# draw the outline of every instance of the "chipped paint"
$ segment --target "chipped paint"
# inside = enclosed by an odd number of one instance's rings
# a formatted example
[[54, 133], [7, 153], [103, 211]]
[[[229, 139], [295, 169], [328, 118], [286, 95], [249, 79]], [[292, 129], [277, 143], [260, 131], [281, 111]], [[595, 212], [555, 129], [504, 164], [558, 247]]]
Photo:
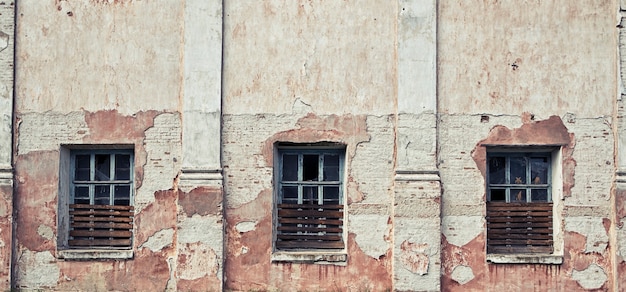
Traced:
[[601, 288], [608, 278], [604, 270], [599, 266], [595, 264], [591, 264], [591, 265], [583, 270], [579, 271], [575, 269], [572, 273], [572, 278], [579, 283], [582, 288], [587, 289], [597, 289]]
[[429, 259], [429, 248], [428, 244], [424, 243], [419, 244], [406, 241], [403, 241], [401, 245], [402, 254], [400, 255], [402, 264], [404, 268], [416, 274], [420, 275], [424, 275], [428, 273]]

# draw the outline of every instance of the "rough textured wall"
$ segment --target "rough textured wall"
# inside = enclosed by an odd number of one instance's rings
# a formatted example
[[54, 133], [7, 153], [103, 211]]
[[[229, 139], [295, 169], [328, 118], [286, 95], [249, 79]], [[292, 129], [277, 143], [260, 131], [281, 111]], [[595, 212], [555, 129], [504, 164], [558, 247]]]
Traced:
[[[442, 207], [442, 291], [456, 291], [500, 289], [539, 290], [567, 290], [594, 289], [609, 290], [613, 288], [613, 267], [611, 253], [616, 251], [610, 246], [612, 175], [615, 167], [612, 122], [616, 80], [615, 61], [615, 19], [609, 16], [615, 14], [616, 4], [612, 1], [448, 1], [439, 1], [438, 30], [439, 164], [443, 188]], [[485, 255], [485, 179], [481, 173], [485, 160], [475, 160], [483, 142], [503, 134], [494, 144], [539, 145], [549, 143], [558, 135], [570, 135], [570, 143], [560, 152], [563, 156], [563, 183], [555, 187], [563, 190], [563, 199], [553, 198], [562, 207], [556, 209], [563, 238], [563, 265], [531, 264], [501, 264], [487, 263]], [[531, 134], [525, 138], [510, 139], [524, 132]], [[557, 128], [546, 126], [557, 120], [562, 125]]]
[[4, 1], [0, 3], [0, 266], [0, 289], [9, 291], [11, 279], [10, 274], [12, 240], [13, 206], [13, 191], [12, 142], [13, 108], [14, 50], [14, 17], [15, 7], [13, 1]]
[[[182, 116], [179, 109], [181, 104], [182, 70], [183, 1], [20, 1], [17, 8], [18, 43], [16, 56], [17, 102], [15, 133], [16, 201], [16, 224], [18, 231], [13, 249], [14, 286], [19, 289], [127, 291], [148, 290], [220, 290], [222, 257], [221, 186], [196, 186], [178, 190], [178, 177], [182, 162]], [[97, 260], [75, 261], [59, 258], [59, 232], [63, 232], [58, 223], [64, 195], [68, 195], [67, 182], [60, 180], [70, 163], [61, 155], [65, 145], [89, 144], [132, 145], [135, 153], [135, 220], [133, 244], [134, 258], [125, 260]]]
[[[392, 288], [392, 216], [395, 133], [394, 37], [397, 8], [386, 1], [259, 1], [253, 2], [227, 1], [224, 7], [224, 51], [223, 162], [225, 182], [226, 218], [225, 288], [236, 290], [256, 289], [381, 291]], [[344, 197], [347, 202], [347, 266], [272, 262], [273, 158], [273, 143], [278, 141], [301, 142], [335, 141], [346, 144], [346, 189]]]
[[395, 111], [395, 40], [396, 4], [381, 0], [323, 1], [267, 1], [252, 2], [225, 1], [224, 6], [224, 95], [223, 114], [256, 113], [281, 114], [295, 112], [313, 112], [327, 114], [387, 114]]

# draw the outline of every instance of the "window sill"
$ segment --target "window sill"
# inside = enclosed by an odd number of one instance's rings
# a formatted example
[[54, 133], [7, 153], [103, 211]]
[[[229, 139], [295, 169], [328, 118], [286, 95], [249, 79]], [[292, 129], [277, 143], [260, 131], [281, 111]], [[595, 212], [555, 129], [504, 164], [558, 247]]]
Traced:
[[559, 265], [563, 263], [563, 256], [558, 255], [546, 254], [487, 254], [486, 258], [487, 262], [497, 264], [540, 264], [555, 265]]
[[57, 250], [57, 256], [59, 259], [72, 260], [115, 260], [132, 259], [134, 255], [133, 250], [117, 250], [95, 249], [69, 249], [65, 250]]
[[271, 254], [271, 261], [274, 262], [306, 263], [311, 264], [319, 264], [338, 265], [343, 266], [347, 265], [347, 254], [343, 251], [338, 252], [328, 251], [277, 251]]

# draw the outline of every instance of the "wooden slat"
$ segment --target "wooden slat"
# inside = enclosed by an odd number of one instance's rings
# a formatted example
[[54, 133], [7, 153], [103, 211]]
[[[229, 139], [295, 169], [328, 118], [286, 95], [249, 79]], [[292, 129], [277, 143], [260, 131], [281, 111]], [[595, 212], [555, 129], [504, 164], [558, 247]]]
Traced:
[[488, 202], [486, 207], [487, 235], [487, 250], [491, 253], [548, 253], [553, 251], [553, 232], [552, 203], [516, 203]]
[[99, 222], [133, 222], [133, 219], [128, 217], [90, 217], [76, 216], [71, 218], [71, 220], [76, 221]]
[[334, 241], [338, 241], [342, 240], [342, 236], [338, 235], [321, 235], [299, 234], [295, 235], [283, 234], [278, 234], [277, 237], [278, 239], [287, 240], [313, 240]]
[[327, 249], [339, 249], [344, 248], [344, 243], [341, 241], [283, 241], [276, 241], [276, 247], [280, 249], [295, 249], [306, 248]]
[[278, 211], [278, 216], [281, 217], [321, 217], [337, 219], [339, 218], [343, 218], [343, 211], [331, 211], [325, 210], [321, 211], [315, 210], [298, 210], [282, 209]]
[[90, 210], [92, 209], [97, 210], [95, 209], [102, 210], [134, 210], [134, 206], [130, 206], [112, 205], [99, 205], [79, 204], [70, 204], [69, 207], [71, 209], [86, 209]]
[[106, 230], [70, 230], [70, 236], [77, 237], [93, 237], [116, 238], [129, 238], [133, 235], [131, 231], [124, 231], [116, 230], [118, 231]]
[[338, 220], [316, 219], [305, 219], [283, 218], [279, 218], [279, 223], [284, 224], [295, 224], [316, 225], [334, 225], [339, 226], [343, 225], [343, 221], [342, 220]]
[[119, 229], [133, 230], [133, 225], [129, 223], [125, 223], [105, 222], [72, 222], [71, 225], [72, 228], [100, 228]]
[[132, 240], [128, 239], [114, 239], [110, 240], [108, 239], [88, 240], [78, 239], [76, 240], [68, 240], [68, 244], [71, 246], [75, 247], [84, 246], [100, 246], [104, 247], [113, 246], [130, 246]]
[[302, 232], [324, 232], [335, 233], [339, 233], [343, 232], [343, 228], [339, 227], [309, 227], [287, 226], [278, 226], [277, 229], [278, 231], [293, 232], [301, 231]]
[[74, 211], [70, 211], [69, 213], [70, 215], [85, 216], [85, 215], [90, 216], [90, 215], [95, 216], [121, 216], [130, 217], [134, 215], [133, 212], [121, 211], [112, 211], [104, 210], [100, 211], [90, 210], [82, 210], [78, 211], [75, 209]]

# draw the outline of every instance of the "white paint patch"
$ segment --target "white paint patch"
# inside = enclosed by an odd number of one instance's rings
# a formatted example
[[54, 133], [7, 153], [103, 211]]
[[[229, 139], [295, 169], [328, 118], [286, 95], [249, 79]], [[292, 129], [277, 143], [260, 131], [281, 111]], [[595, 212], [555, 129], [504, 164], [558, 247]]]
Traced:
[[369, 256], [377, 259], [386, 253], [389, 248], [389, 243], [385, 241], [385, 237], [389, 232], [390, 227], [388, 224], [388, 216], [384, 215], [370, 215], [360, 214], [358, 215], [354, 214], [350, 216], [350, 230], [356, 234], [355, 240], [363, 252]]
[[255, 229], [256, 227], [256, 222], [251, 221], [247, 221], [243, 222], [237, 223], [235, 227], [238, 232], [243, 233], [251, 231]]
[[180, 250], [180, 254], [186, 256], [186, 262], [183, 264], [179, 264], [178, 269], [179, 269], [178, 273], [181, 279], [192, 280], [207, 276], [207, 275], [214, 276], [216, 275], [218, 268], [217, 255], [210, 247], [205, 244], [199, 243], [191, 244], [184, 249]]
[[52, 287], [56, 286], [60, 276], [60, 269], [56, 264], [56, 260], [50, 251], [38, 252], [33, 252], [29, 250], [23, 250], [19, 260], [17, 275], [20, 286], [29, 287]]
[[587, 238], [585, 248], [585, 252], [596, 252], [600, 253], [604, 252], [608, 245], [608, 241], [609, 239], [601, 218], [593, 217], [570, 217], [565, 219], [565, 230], [579, 233]]
[[580, 271], [574, 270], [572, 273], [572, 279], [576, 280], [584, 289], [597, 289], [601, 287], [607, 281], [607, 276], [604, 270], [599, 266], [595, 264], [591, 264], [586, 270]]
[[459, 265], [454, 268], [451, 274], [451, 278], [455, 281], [462, 285], [466, 284], [470, 281], [475, 277], [471, 268], [471, 267], [463, 265]]
[[166, 247], [172, 245], [173, 239], [174, 229], [168, 228], [169, 229], [164, 229], [157, 232], [153, 235], [149, 237], [147, 241], [140, 246], [140, 248], [148, 248], [154, 252], [161, 250]]
[[484, 229], [484, 218], [481, 216], [444, 216], [442, 219], [442, 231], [449, 243], [460, 247], [465, 245], [482, 233]]
[[211, 246], [222, 246], [222, 224], [215, 224], [221, 220], [218, 216], [202, 216], [195, 214], [190, 218], [186, 218], [179, 222], [178, 229], [178, 243], [192, 243], [201, 242]]
[[53, 238], [54, 234], [54, 233], [53, 229], [48, 226], [44, 225], [40, 225], [37, 230], [37, 233], [42, 237], [48, 240], [50, 240]]

